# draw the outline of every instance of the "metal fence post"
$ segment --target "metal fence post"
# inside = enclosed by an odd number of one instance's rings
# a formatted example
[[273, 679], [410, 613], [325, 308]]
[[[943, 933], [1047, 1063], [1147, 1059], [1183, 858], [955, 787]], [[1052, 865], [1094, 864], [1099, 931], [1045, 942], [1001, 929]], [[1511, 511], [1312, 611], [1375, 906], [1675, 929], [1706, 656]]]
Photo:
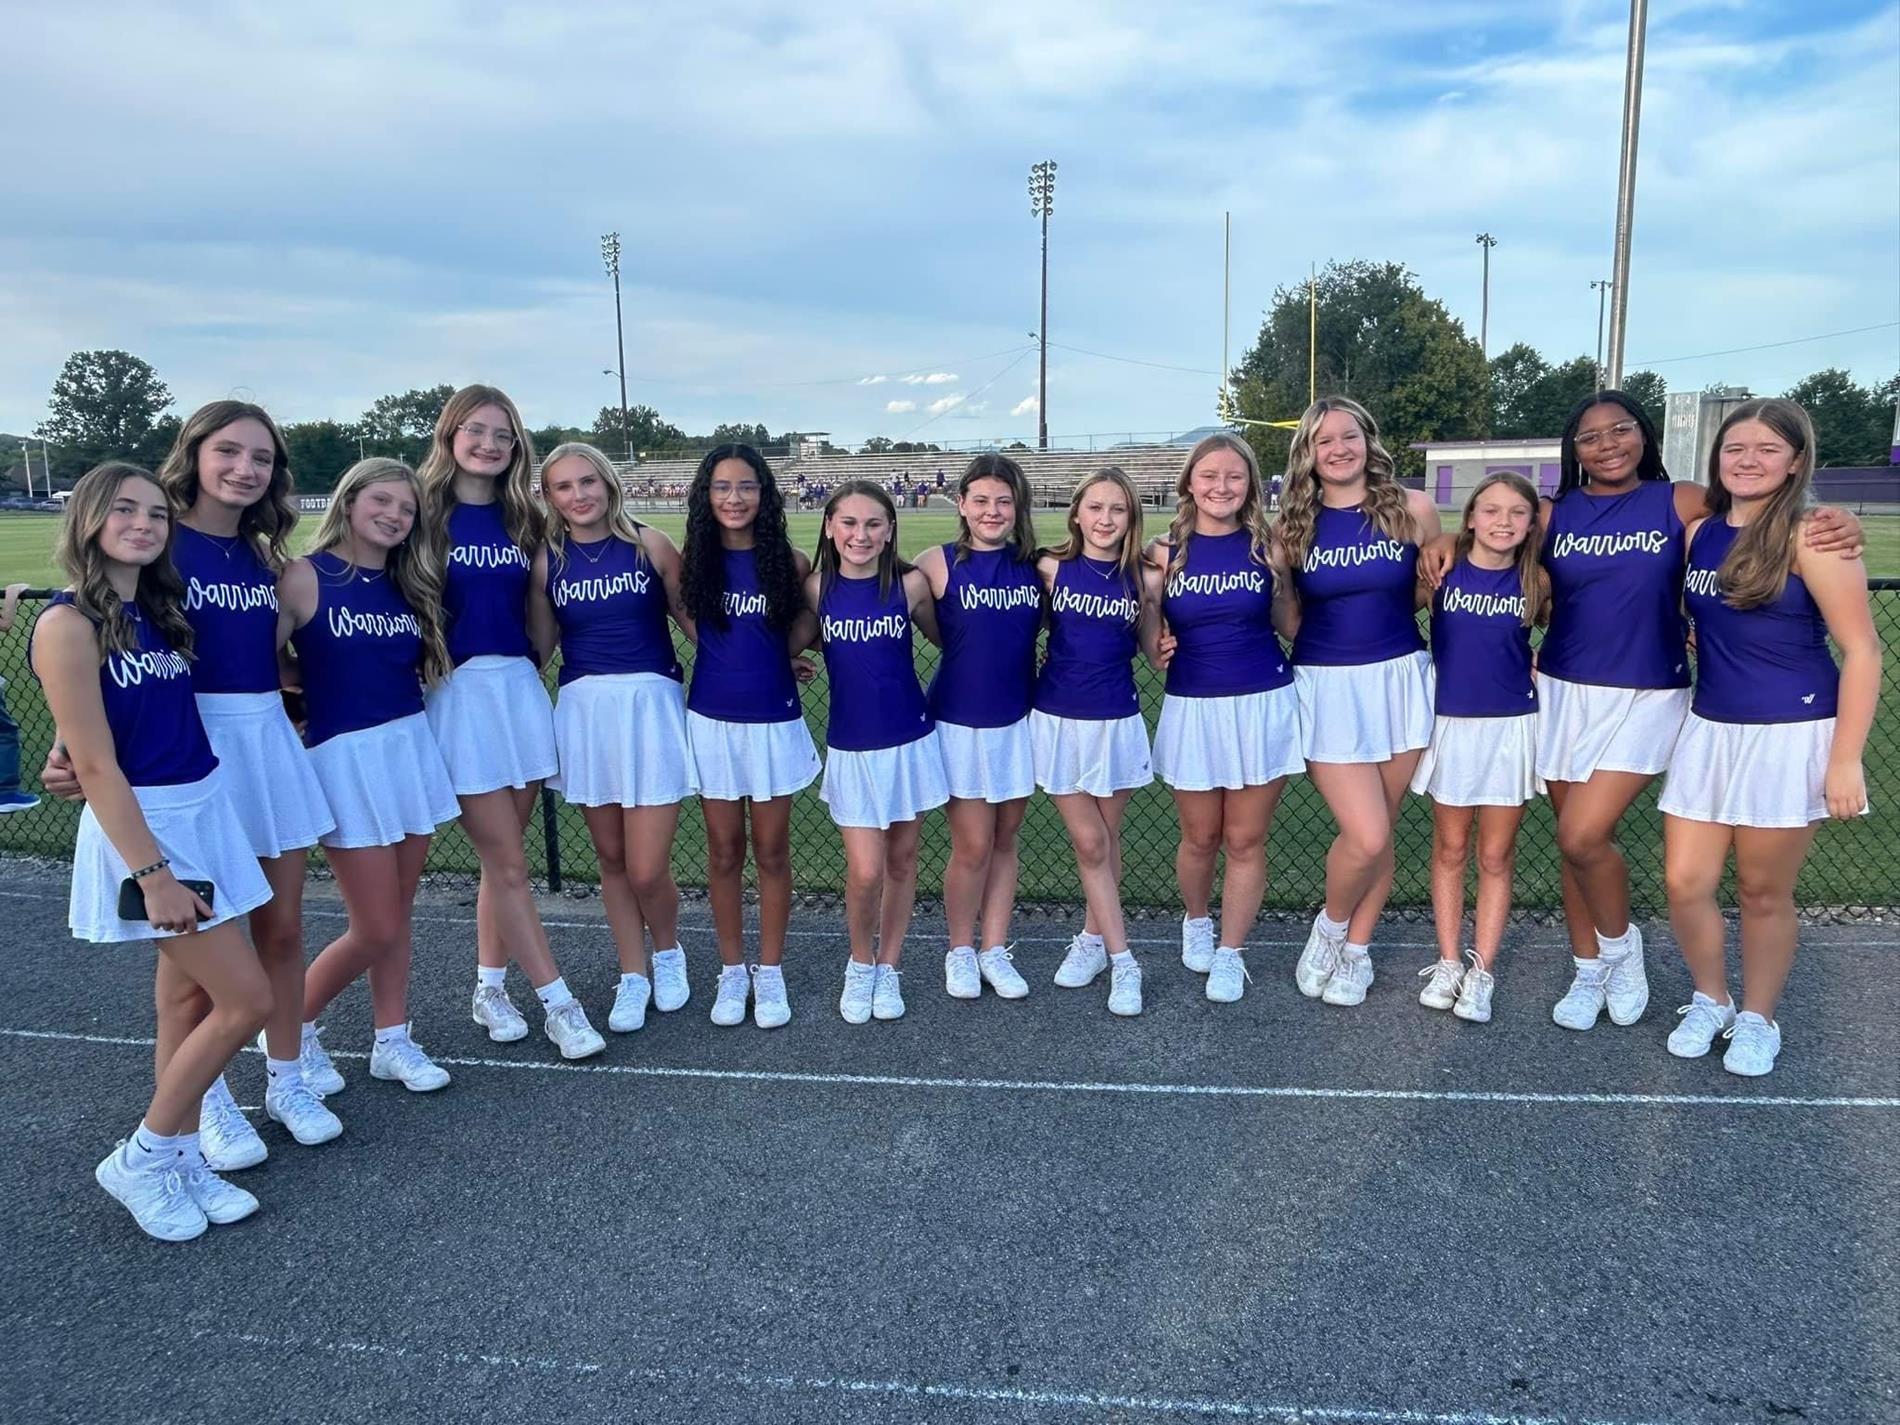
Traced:
[[563, 887], [559, 839], [557, 827], [557, 808], [553, 792], [544, 785], [540, 792], [540, 808], [547, 867], [547, 879], [550, 892], [559, 893]]

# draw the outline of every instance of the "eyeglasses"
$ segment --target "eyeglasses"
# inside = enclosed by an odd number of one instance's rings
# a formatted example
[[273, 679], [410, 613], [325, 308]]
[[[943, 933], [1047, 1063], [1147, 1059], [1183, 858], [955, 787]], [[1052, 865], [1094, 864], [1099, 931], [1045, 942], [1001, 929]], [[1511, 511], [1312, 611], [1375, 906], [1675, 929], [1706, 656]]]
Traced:
[[1635, 420], [1624, 420], [1617, 422], [1606, 428], [1578, 433], [1574, 438], [1574, 444], [1577, 448], [1587, 450], [1595, 448], [1605, 436], [1612, 437], [1620, 441], [1627, 438], [1640, 428]]
[[736, 495], [743, 498], [755, 498], [761, 493], [761, 486], [755, 482], [743, 482], [736, 484], [723, 481], [710, 483], [709, 492], [714, 499], [725, 499]]
[[455, 429], [477, 443], [486, 438], [493, 440], [497, 446], [505, 450], [513, 447], [518, 439], [512, 431], [498, 428], [493, 430], [478, 424], [460, 424]]

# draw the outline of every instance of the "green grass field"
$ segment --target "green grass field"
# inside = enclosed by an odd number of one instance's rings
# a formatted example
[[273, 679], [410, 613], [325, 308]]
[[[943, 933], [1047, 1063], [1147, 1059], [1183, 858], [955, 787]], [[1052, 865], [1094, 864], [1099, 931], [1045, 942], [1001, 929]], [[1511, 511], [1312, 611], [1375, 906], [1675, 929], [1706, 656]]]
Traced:
[[[1801, 900], [1809, 905], [1889, 904], [1895, 899], [1891, 844], [1884, 814], [1824, 829], [1802, 877]], [[1309, 908], [1323, 879], [1323, 856], [1333, 831], [1330, 815], [1305, 778], [1293, 778], [1276, 818], [1270, 846], [1270, 906]], [[1177, 825], [1168, 791], [1157, 783], [1136, 793], [1125, 822], [1123, 894], [1130, 906], [1177, 904], [1173, 873]], [[1900, 591], [1876, 594], [1875, 613], [1889, 652], [1884, 672], [1882, 706], [1867, 753], [1871, 798], [1882, 813], [1900, 801]], [[1021, 897], [1025, 902], [1066, 902], [1078, 899], [1074, 866], [1060, 818], [1046, 797], [1032, 800], [1023, 831]], [[0, 644], [0, 674], [6, 677], [8, 704], [21, 727], [24, 779], [30, 788], [51, 738], [50, 722], [37, 685], [25, 668], [25, 618]], [[803, 889], [837, 889], [843, 880], [840, 841], [813, 787], [795, 802], [793, 843], [796, 883]], [[56, 582], [49, 557], [56, 516], [0, 516], [0, 579], [43, 587]], [[1534, 805], [1520, 840], [1517, 899], [1524, 906], [1554, 906], [1559, 894], [1548, 803]], [[1638, 903], [1653, 910], [1662, 904], [1660, 824], [1650, 791], [1625, 823], [1623, 839]], [[69, 854], [75, 809], [52, 803], [0, 819], [0, 851]], [[1427, 903], [1430, 807], [1409, 797], [1399, 830], [1399, 871], [1394, 904]], [[593, 881], [597, 869], [580, 815], [563, 804], [555, 822], [564, 877]], [[900, 546], [908, 556], [954, 536], [954, 516], [942, 511], [910, 511], [899, 515]], [[703, 884], [704, 839], [696, 801], [684, 808], [674, 864], [684, 884]], [[1900, 517], [1868, 518], [1869, 564], [1874, 573], [1900, 577]], [[940, 882], [948, 837], [941, 819], [927, 818], [921, 884], [927, 893]], [[457, 828], [439, 837], [430, 864], [439, 871], [471, 871], [473, 854]], [[822, 675], [805, 692], [806, 719], [822, 745], [828, 690]], [[1143, 706], [1151, 727], [1158, 716], [1162, 681], [1142, 667]], [[817, 515], [792, 516], [793, 539], [809, 553], [817, 536]], [[538, 874], [547, 870], [543, 838], [531, 834], [530, 851]], [[1047, 511], [1040, 525], [1045, 540], [1060, 536], [1060, 515]], [[657, 515], [652, 522], [678, 538], [683, 520], [678, 515]], [[936, 650], [921, 646], [919, 675], [929, 678]]]

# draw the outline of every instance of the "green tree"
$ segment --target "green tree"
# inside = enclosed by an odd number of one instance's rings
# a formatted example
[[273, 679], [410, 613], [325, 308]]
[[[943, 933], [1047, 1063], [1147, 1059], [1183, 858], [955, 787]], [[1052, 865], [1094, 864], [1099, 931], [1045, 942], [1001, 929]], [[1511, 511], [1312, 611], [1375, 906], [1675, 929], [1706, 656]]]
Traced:
[[1490, 430], [1494, 438], [1521, 438], [1533, 435], [1528, 415], [1533, 391], [1550, 373], [1549, 363], [1530, 344], [1518, 342], [1490, 359], [1491, 417]]
[[281, 427], [293, 476], [298, 489], [311, 492], [325, 492], [333, 489], [344, 472], [360, 458], [357, 431], [351, 425], [329, 420], [290, 423]]
[[1623, 381], [1623, 391], [1637, 401], [1659, 431], [1664, 423], [1667, 389], [1665, 377], [1652, 371], [1639, 371], [1627, 375]]
[[1805, 407], [1816, 427], [1820, 466], [1863, 466], [1888, 464], [1893, 430], [1895, 389], [1900, 388], [1900, 376], [1877, 388], [1861, 387], [1844, 369], [1830, 368], [1810, 375], [1788, 390], [1785, 396]]
[[379, 398], [361, 417], [356, 428], [369, 454], [393, 456], [414, 464], [426, 453], [440, 412], [455, 392], [452, 386], [444, 384], [432, 388], [416, 389]]
[[[1421, 472], [1422, 457], [1409, 446], [1423, 440], [1475, 438], [1486, 432], [1490, 382], [1481, 350], [1441, 303], [1426, 296], [1410, 271], [1401, 263], [1329, 262], [1317, 278], [1317, 340], [1314, 355], [1318, 394], [1347, 394], [1371, 409], [1402, 475]], [[1309, 343], [1308, 288], [1304, 282], [1277, 289], [1257, 340], [1234, 371], [1235, 400], [1243, 418], [1280, 422], [1298, 415], [1307, 405]], [[1290, 433], [1257, 429], [1251, 433], [1268, 468], [1284, 460]]]
[[893, 447], [893, 443], [890, 438], [882, 436], [873, 436], [864, 443], [862, 449], [864, 454], [883, 454], [889, 452]]
[[729, 442], [747, 444], [761, 450], [774, 443], [765, 424], [722, 423], [716, 426], [709, 439], [711, 444], [715, 445]]
[[37, 435], [72, 451], [89, 464], [111, 456], [135, 459], [142, 455], [141, 446], [152, 433], [161, 413], [172, 403], [173, 396], [148, 362], [121, 350], [76, 351], [68, 357], [54, 383], [49, 403], [49, 417], [37, 427]]
[[656, 409], [644, 404], [629, 408], [626, 437], [622, 433], [620, 407], [602, 406], [595, 419], [592, 436], [595, 443], [611, 454], [619, 454], [630, 441], [632, 452], [644, 455], [676, 451], [686, 448], [688, 441], [682, 429], [665, 420]]

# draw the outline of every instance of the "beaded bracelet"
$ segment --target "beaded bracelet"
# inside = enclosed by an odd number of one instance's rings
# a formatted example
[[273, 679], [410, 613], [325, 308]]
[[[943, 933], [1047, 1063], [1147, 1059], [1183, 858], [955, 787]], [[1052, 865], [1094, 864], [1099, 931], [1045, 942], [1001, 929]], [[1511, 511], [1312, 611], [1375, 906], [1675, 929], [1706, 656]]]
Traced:
[[138, 881], [161, 870], [168, 869], [171, 864], [169, 858], [161, 856], [159, 860], [145, 867], [130, 872], [129, 879]]

